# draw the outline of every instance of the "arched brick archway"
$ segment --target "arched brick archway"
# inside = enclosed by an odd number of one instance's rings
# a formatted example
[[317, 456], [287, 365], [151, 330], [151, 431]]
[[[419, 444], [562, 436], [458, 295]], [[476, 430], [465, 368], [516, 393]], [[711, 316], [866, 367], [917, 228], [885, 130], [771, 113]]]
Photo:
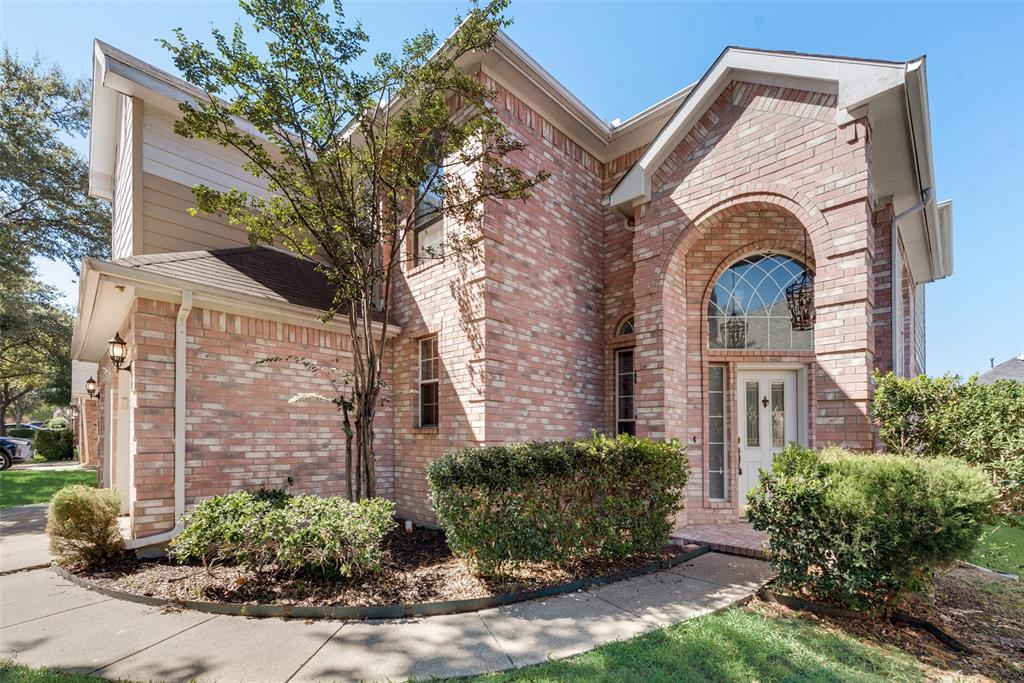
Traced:
[[[750, 363], [779, 363], [781, 367], [800, 367], [805, 382], [801, 432], [811, 445], [840, 440], [857, 447], [871, 448], [871, 430], [867, 415], [869, 356], [870, 306], [866, 300], [867, 283], [844, 294], [843, 280], [867, 276], [867, 264], [862, 257], [838, 254], [829, 224], [817, 208], [767, 188], [720, 198], [709, 198], [694, 209], [672, 235], [662, 235], [663, 250], [636, 264], [637, 286], [636, 304], [640, 433], [659, 438], [678, 438], [687, 444], [692, 476], [687, 498], [688, 522], [734, 521], [741, 505], [735, 493], [723, 501], [710, 501], [704, 474], [707, 463], [708, 366], [721, 364], [733, 379], [738, 365]], [[722, 272], [737, 260], [754, 253], [771, 251], [788, 255], [816, 270], [819, 322], [813, 351], [741, 350], [709, 350], [705, 313], [710, 290]], [[852, 323], [849, 330], [839, 323], [845, 318]], [[851, 367], [855, 379], [846, 378]], [[735, 423], [734, 411], [727, 418]]]

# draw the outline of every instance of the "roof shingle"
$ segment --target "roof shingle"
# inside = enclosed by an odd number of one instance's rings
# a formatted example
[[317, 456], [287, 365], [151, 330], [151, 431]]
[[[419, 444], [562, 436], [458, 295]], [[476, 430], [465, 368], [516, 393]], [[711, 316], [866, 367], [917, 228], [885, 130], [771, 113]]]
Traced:
[[145, 272], [161, 275], [273, 301], [325, 311], [331, 307], [333, 291], [326, 276], [316, 269], [316, 263], [276, 248], [260, 246], [145, 255], [112, 259], [111, 263]]

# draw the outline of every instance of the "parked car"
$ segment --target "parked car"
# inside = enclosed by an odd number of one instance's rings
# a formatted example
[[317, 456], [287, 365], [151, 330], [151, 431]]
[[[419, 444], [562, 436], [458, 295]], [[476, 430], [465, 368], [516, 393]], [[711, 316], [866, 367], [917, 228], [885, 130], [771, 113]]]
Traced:
[[30, 460], [32, 457], [32, 443], [30, 440], [10, 437], [0, 437], [0, 470], [5, 470], [10, 468], [15, 460]]

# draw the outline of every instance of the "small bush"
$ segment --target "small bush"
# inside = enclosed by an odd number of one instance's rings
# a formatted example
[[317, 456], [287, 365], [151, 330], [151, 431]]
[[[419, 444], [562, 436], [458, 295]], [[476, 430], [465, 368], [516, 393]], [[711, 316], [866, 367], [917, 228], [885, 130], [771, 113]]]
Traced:
[[526, 563], [541, 562], [568, 565], [587, 559], [615, 559], [635, 552], [654, 551], [666, 542], [672, 526], [672, 517], [682, 506], [682, 495], [687, 479], [686, 451], [676, 442], [655, 442], [624, 435], [614, 438], [599, 436], [584, 440], [472, 448], [444, 456], [428, 467], [431, 501], [452, 551], [472, 564], [482, 574], [497, 574]]
[[70, 459], [74, 456], [75, 440], [74, 431], [69, 429], [42, 429], [36, 431], [34, 442], [35, 453], [48, 460], [61, 460]]
[[117, 521], [120, 512], [121, 495], [113, 489], [99, 489], [82, 485], [73, 485], [62, 488], [55, 493], [49, 505], [47, 529], [50, 549], [60, 562], [75, 567], [90, 567], [104, 564], [119, 557], [123, 550], [123, 541]]
[[315, 572], [354, 576], [379, 569], [383, 538], [395, 527], [393, 503], [380, 499], [371, 499], [354, 503], [338, 497], [294, 496], [279, 490], [250, 492], [242, 491], [207, 499], [185, 516], [183, 532], [171, 543], [171, 554], [180, 562], [199, 561], [208, 567], [224, 561], [258, 571], [272, 570], [278, 573]]
[[7, 436], [13, 438], [34, 439], [37, 430], [30, 428], [16, 427], [14, 428], [7, 429]]
[[876, 392], [872, 407], [873, 415], [887, 449], [900, 454], [924, 457], [952, 457], [983, 468], [1000, 493], [1000, 512], [1007, 515], [1024, 514], [1024, 383], [1004, 380], [981, 385], [974, 376], [964, 383], [959, 376], [901, 378], [891, 374], [875, 374]]
[[996, 494], [982, 471], [949, 458], [922, 459], [890, 455], [856, 455], [834, 448], [821, 454], [791, 445], [775, 459], [771, 472], [763, 473], [760, 487], [750, 492], [748, 512], [754, 528], [768, 532], [767, 556], [779, 575], [779, 584], [858, 609], [896, 603], [908, 593], [926, 586], [936, 569], [967, 555], [980, 535], [984, 524], [990, 520]]

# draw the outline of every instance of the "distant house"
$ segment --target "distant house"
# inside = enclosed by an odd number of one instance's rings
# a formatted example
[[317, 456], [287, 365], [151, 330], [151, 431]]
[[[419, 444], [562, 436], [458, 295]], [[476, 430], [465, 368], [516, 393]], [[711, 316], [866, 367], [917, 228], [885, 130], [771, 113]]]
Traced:
[[[786, 443], [874, 448], [870, 409], [876, 368], [907, 376], [925, 372], [925, 284], [952, 274], [952, 205], [937, 201], [924, 58], [895, 62], [728, 47], [699, 80], [626, 120], [610, 124], [596, 115], [503, 33], [491, 53], [474, 55], [464, 66], [496, 92], [495, 109], [526, 147], [511, 159], [531, 174], [544, 168], [552, 175], [527, 202], [488, 203], [478, 236], [484, 258], [469, 269], [419, 252], [454, 227], [446, 220], [419, 225], [395, 289], [390, 359], [393, 399], [376, 424], [378, 493], [395, 501], [400, 517], [431, 522], [425, 468], [444, 453], [474, 445], [584, 437], [596, 430], [684, 442], [691, 473], [683, 522], [706, 523], [738, 521], [747, 491]], [[287, 404], [294, 393], [331, 391], [294, 365], [256, 366], [258, 358], [289, 355], [352, 362], [345, 325], [318, 319], [330, 299], [327, 281], [308, 263], [274, 248], [251, 249], [244, 230], [217, 216], [189, 215], [195, 183], [262, 192], [238, 154], [206, 141], [184, 139], [173, 132], [179, 102], [202, 95], [192, 85], [98, 41], [95, 46], [90, 166], [91, 192], [113, 202], [112, 258], [83, 263], [73, 358], [98, 364], [94, 413], [102, 482], [124, 492], [134, 546], [166, 541], [183, 511], [206, 496], [263, 485], [325, 495], [344, 493], [344, 434], [332, 405]], [[793, 329], [784, 292], [807, 272], [814, 274], [815, 328]], [[111, 366], [106, 342], [117, 333], [124, 342], [125, 368]]]
[[998, 380], [1011, 380], [1020, 382], [1024, 382], [1024, 353], [1002, 362], [979, 376], [978, 382], [984, 384], [990, 384]]

